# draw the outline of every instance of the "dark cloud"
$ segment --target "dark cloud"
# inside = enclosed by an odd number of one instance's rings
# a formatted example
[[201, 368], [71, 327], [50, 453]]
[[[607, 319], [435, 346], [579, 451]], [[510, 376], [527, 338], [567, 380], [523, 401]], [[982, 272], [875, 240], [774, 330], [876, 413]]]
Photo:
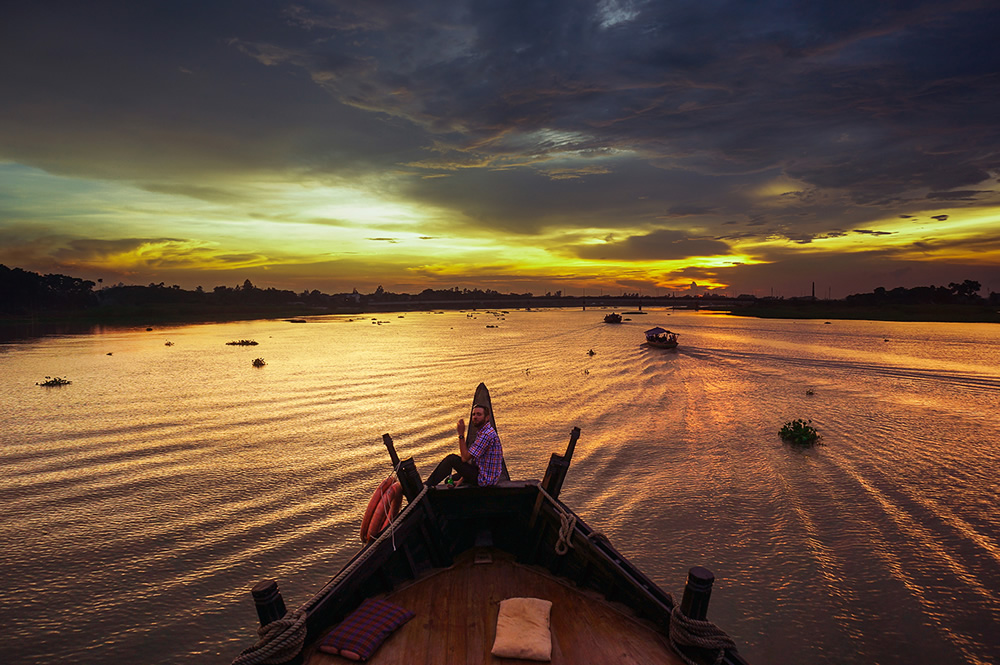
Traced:
[[[868, 235], [870, 222], [935, 201], [953, 208], [989, 205], [1000, 168], [1000, 49], [995, 45], [1000, 6], [986, 0], [959, 0], [876, 3], [855, 0], [632, 3], [595, 0], [493, 3], [443, 0], [427, 3], [327, 0], [182, 3], [72, 2], [65, 0], [7, 6], [0, 27], [0, 158], [61, 174], [130, 181], [147, 190], [229, 205], [241, 196], [231, 183], [250, 178], [325, 182], [352, 177], [379, 178], [382, 195], [439, 207], [481, 233], [537, 234], [550, 229], [629, 229], [630, 238], [596, 247], [578, 246], [578, 256], [625, 259], [678, 258], [729, 252], [721, 226], [744, 226], [725, 238], [784, 238], [801, 249], [859, 226]], [[766, 188], [777, 179], [794, 180], [785, 192]], [[426, 232], [446, 235], [445, 221]], [[680, 222], [699, 232], [674, 231]]]
[[619, 241], [614, 241], [599, 245], [581, 245], [574, 248], [574, 253], [581, 258], [601, 260], [632, 261], [648, 261], [684, 259], [693, 257], [723, 255], [729, 253], [729, 245], [717, 239], [692, 237], [681, 231], [660, 230], [643, 236], [631, 236]]
[[[851, 189], [859, 202], [883, 201], [922, 185], [940, 191], [982, 182], [998, 164], [988, 146], [996, 143], [1000, 61], [992, 29], [1000, 13], [988, 3], [811, 3], [621, 4], [564, 0], [536, 5], [438, 2], [432, 4], [328, 2], [206, 3], [177, 11], [171, 6], [104, 3], [95, 11], [76, 3], [47, 3], [45, 12], [28, 2], [5, 17], [4, 48], [3, 84], [8, 93], [4, 147], [21, 159], [59, 161], [32, 140], [14, 141], [15, 130], [39, 140], [43, 124], [57, 133], [49, 142], [80, 136], [81, 129], [130, 136], [131, 141], [111, 141], [121, 158], [132, 155], [126, 145], [174, 149], [136, 161], [208, 168], [305, 166], [325, 170], [399, 160], [409, 150], [436, 144], [439, 151], [476, 155], [492, 163], [552, 156], [554, 152], [636, 148], [647, 158], [719, 175], [779, 167], [817, 186]], [[524, 138], [536, 129], [563, 132], [567, 137], [508, 142], [512, 132]]]
[[975, 201], [981, 196], [992, 194], [989, 190], [957, 190], [959, 191], [941, 192], [931, 192], [927, 194], [927, 199], [947, 201]]
[[677, 205], [670, 207], [667, 211], [667, 215], [673, 217], [699, 216], [713, 213], [715, 210], [709, 206], [689, 205]]

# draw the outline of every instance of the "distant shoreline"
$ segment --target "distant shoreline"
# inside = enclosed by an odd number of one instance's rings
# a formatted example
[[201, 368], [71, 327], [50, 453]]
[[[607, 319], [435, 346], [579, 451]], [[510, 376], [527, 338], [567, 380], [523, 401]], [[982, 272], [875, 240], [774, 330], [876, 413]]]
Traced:
[[[129, 327], [148, 327], [243, 321], [263, 319], [300, 319], [317, 316], [378, 314], [391, 311], [484, 310], [497, 308], [477, 306], [474, 302], [436, 302], [434, 306], [397, 303], [351, 307], [315, 308], [295, 305], [210, 307], [153, 305], [77, 310], [50, 310], [21, 315], [0, 315], [0, 329], [5, 337], [31, 336], [56, 332], [85, 331], [94, 326]], [[878, 321], [1000, 323], [1000, 312], [997, 307], [988, 305], [928, 304], [917, 305], [887, 304], [883, 306], [853, 305], [838, 301], [778, 301], [730, 307], [717, 303], [698, 309], [677, 307], [677, 311], [701, 311], [724, 312], [734, 316], [774, 319], [845, 319]], [[534, 304], [530, 309], [572, 308], [581, 306], [581, 302], [554, 303], [550, 302]], [[593, 309], [608, 309], [607, 304], [593, 303]], [[506, 309], [527, 309], [512, 302]]]
[[106, 326], [114, 328], [154, 328], [158, 327], [258, 320], [301, 319], [308, 316], [339, 314], [361, 314], [360, 309], [334, 309], [319, 311], [294, 306], [218, 307], [155, 305], [77, 310], [48, 310], [25, 314], [0, 316], [0, 338], [30, 337], [47, 334], [75, 334], [87, 332], [95, 327]]
[[755, 304], [748, 307], [729, 310], [731, 315], [764, 318], [801, 319], [840, 319], [909, 322], [1000, 323], [1000, 310], [994, 305], [938, 304], [915, 304], [855, 305], [838, 302], [817, 302], [783, 301], [778, 303]]

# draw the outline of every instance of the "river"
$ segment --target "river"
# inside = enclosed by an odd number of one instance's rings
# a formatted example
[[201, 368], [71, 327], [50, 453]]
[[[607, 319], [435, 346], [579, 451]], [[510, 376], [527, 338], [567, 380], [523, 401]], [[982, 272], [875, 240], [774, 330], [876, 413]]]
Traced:
[[[360, 547], [356, 532], [369, 495], [390, 466], [380, 435], [390, 432], [402, 457], [412, 456], [423, 475], [454, 446], [454, 426], [481, 380], [489, 386], [512, 477], [541, 478], [551, 452], [563, 452], [573, 426], [583, 429], [561, 498], [663, 588], [679, 598], [689, 566], [704, 565], [717, 576], [708, 616], [733, 636], [750, 663], [996, 663], [1000, 654], [1000, 424], [1000, 327], [990, 324], [766, 320], [662, 309], [627, 315], [623, 325], [604, 324], [602, 309], [313, 316], [304, 323], [257, 321], [147, 329], [96, 328], [89, 333], [0, 343], [0, 463], [0, 562], [4, 571], [4, 661], [16, 664], [137, 662], [170, 664], [227, 663], [255, 638], [256, 617], [248, 588], [262, 578], [277, 578], [291, 610], [304, 602]], [[802, 448], [782, 442], [777, 433], [785, 422], [806, 419], [823, 435], [819, 445]], [[681, 332], [677, 351], [645, 347], [642, 332], [655, 325]], [[40, 387], [47, 376], [69, 379], [69, 386]], [[245, 338], [256, 346], [228, 345]]]

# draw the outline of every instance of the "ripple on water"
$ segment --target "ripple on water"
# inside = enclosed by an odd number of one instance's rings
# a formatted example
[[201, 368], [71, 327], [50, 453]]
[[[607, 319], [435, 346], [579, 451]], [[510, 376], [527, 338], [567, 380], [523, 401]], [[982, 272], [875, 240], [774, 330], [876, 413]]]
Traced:
[[[717, 574], [711, 617], [735, 636], [749, 662], [987, 662], [1000, 648], [993, 626], [1000, 611], [1000, 535], [993, 515], [999, 498], [995, 414], [1000, 406], [999, 337], [992, 327], [853, 322], [762, 321], [653, 310], [643, 320], [608, 327], [602, 311], [412, 314], [380, 326], [344, 317], [314, 317], [307, 326], [261, 321], [39, 340], [6, 348], [2, 460], [0, 537], [18, 546], [0, 549], [0, 561], [15, 584], [9, 592], [8, 656], [18, 663], [133, 661], [157, 652], [163, 663], [226, 662], [253, 638], [255, 616], [246, 589], [261, 577], [279, 578], [288, 606], [297, 607], [355, 552], [359, 519], [374, 484], [390, 470], [380, 435], [388, 432], [424, 474], [454, 446], [455, 419], [467, 416], [472, 391], [481, 379], [490, 386], [509, 467], [515, 477], [540, 478], [551, 453], [564, 451], [573, 426], [583, 429], [562, 498], [664, 588], [679, 596], [688, 566], [705, 564]], [[824, 436], [823, 445], [801, 449], [780, 442], [776, 431], [791, 418], [809, 418]], [[642, 331], [655, 324], [681, 331], [681, 348], [668, 352], [642, 346]], [[75, 381], [60, 390], [44, 390], [33, 383], [55, 373]], [[228, 347], [226, 340], [257, 338], [257, 348]], [[929, 333], [948, 353], [929, 350]], [[253, 357], [266, 358], [265, 368], [250, 367]]]

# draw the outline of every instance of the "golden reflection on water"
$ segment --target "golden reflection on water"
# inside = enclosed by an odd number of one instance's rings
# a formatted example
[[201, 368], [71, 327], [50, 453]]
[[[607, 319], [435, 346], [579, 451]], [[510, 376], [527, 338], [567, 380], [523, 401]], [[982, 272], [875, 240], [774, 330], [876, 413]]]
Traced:
[[[1000, 607], [1000, 536], [993, 516], [999, 497], [995, 414], [1000, 404], [1000, 335], [989, 325], [757, 320], [657, 310], [612, 327], [598, 310], [418, 313], [369, 317], [312, 317], [306, 324], [266, 321], [103, 332], [4, 345], [2, 481], [3, 539], [13, 543], [0, 557], [14, 586], [10, 632], [14, 662], [140, 660], [157, 644], [165, 662], [226, 662], [253, 638], [254, 615], [245, 589], [260, 577], [277, 577], [290, 607], [303, 601], [356, 551], [359, 519], [374, 484], [390, 470], [380, 435], [387, 432], [425, 475], [454, 445], [454, 421], [466, 413], [477, 382], [489, 385], [509, 468], [515, 478], [541, 478], [550, 453], [564, 451], [573, 425], [583, 430], [562, 498], [667, 590], [679, 593], [689, 565], [707, 565], [718, 576], [710, 616], [735, 636], [750, 662], [983, 662], [1000, 647], [993, 629]], [[824, 436], [823, 446], [795, 450], [776, 437], [781, 424], [794, 418], [810, 418]], [[676, 351], [646, 348], [641, 332], [655, 325], [682, 332]], [[74, 383], [57, 389], [33, 385], [49, 374], [67, 377]], [[256, 347], [226, 345], [237, 339], [255, 339]], [[61, 616], [80, 617], [67, 628]]]

